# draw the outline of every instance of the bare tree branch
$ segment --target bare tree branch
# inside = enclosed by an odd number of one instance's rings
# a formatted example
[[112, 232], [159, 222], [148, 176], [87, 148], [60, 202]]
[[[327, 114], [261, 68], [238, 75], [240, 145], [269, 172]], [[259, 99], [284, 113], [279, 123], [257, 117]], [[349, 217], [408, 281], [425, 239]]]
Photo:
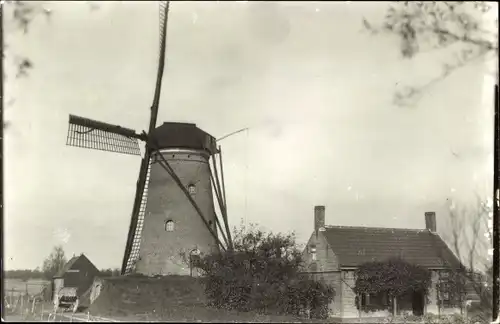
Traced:
[[439, 51], [452, 47], [465, 46], [465, 49], [455, 49], [460, 59], [452, 64], [447, 63], [443, 65], [443, 70], [438, 76], [419, 86], [409, 86], [397, 92], [394, 97], [394, 104], [402, 106], [410, 106], [416, 103], [423, 95], [427, 91], [438, 83], [444, 80], [453, 72], [477, 60], [486, 58], [486, 54], [494, 54], [496, 59], [498, 52], [498, 19], [496, 19], [496, 29], [489, 30], [481, 26], [485, 20], [485, 15], [491, 11], [491, 5], [482, 1], [469, 2], [429, 1], [425, 2], [415, 1], [407, 1], [401, 2], [393, 1], [389, 6], [383, 22], [377, 28], [373, 23], [363, 19], [363, 26], [374, 34], [385, 33], [391, 34], [399, 38], [401, 43], [400, 52], [404, 58], [413, 58], [418, 54], [430, 51]]

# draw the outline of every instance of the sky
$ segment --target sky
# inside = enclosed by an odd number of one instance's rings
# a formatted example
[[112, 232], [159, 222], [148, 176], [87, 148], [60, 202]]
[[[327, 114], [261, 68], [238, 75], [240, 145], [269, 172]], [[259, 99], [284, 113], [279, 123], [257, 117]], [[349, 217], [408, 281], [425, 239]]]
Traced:
[[[401, 58], [397, 37], [370, 33], [362, 28], [362, 18], [380, 22], [387, 7], [386, 3], [312, 2], [172, 2], [168, 24], [167, 59], [157, 124], [167, 121], [193, 122], [216, 138], [245, 127], [249, 130], [221, 140], [230, 225], [255, 223], [272, 232], [296, 232], [298, 243], [305, 243], [313, 228], [313, 206], [326, 205], [326, 223], [330, 225], [424, 228], [424, 211], [436, 211], [439, 231], [445, 230], [450, 200], [468, 207], [476, 196], [491, 196], [493, 167], [493, 116], [491, 76], [485, 62], [479, 61], [462, 68], [428, 90], [412, 108], [394, 105], [393, 95], [401, 86], [422, 84], [439, 74], [447, 53], [428, 52], [410, 60]], [[159, 41], [158, 2], [101, 2], [95, 11], [85, 2], [47, 3], [52, 18], [37, 17], [27, 34], [17, 31], [6, 16], [6, 40], [10, 53], [29, 57], [34, 66], [26, 78], [8, 76], [5, 87], [7, 105], [3, 119], [10, 123], [5, 132], [4, 196], [4, 260], [6, 269], [39, 267], [56, 244], [62, 244], [68, 256], [85, 253], [98, 268], [121, 267], [140, 161], [139, 157], [65, 146], [69, 113], [143, 131], [147, 129], [155, 82]], [[4, 63], [13, 76], [13, 64]]]

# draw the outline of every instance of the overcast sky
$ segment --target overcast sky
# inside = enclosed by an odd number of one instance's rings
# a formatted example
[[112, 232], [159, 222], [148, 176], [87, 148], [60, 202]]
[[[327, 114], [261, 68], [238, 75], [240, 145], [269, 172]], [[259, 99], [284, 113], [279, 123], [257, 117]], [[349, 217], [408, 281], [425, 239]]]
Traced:
[[[326, 223], [336, 225], [424, 228], [424, 211], [437, 211], [438, 227], [443, 230], [448, 198], [464, 205], [471, 203], [476, 191], [485, 198], [492, 190], [492, 94], [485, 86], [486, 69], [481, 60], [461, 69], [426, 93], [412, 109], [393, 105], [393, 93], [400, 85], [420, 84], [437, 75], [445, 54], [431, 52], [410, 61], [401, 58], [397, 39], [387, 35], [371, 35], [362, 29], [362, 17], [379, 22], [387, 3], [309, 3], [172, 2], [168, 28], [167, 60], [158, 121], [191, 121], [217, 138], [246, 126], [250, 130], [222, 140], [229, 217], [232, 225], [239, 225], [241, 219], [261, 225], [273, 231], [296, 231], [300, 243], [305, 243], [313, 228], [313, 205], [326, 205]], [[158, 4], [154, 2], [101, 2], [99, 10], [91, 10], [85, 2], [51, 3], [52, 19], [37, 18], [27, 35], [13, 31], [12, 23], [7, 21], [9, 51], [30, 57], [35, 67], [25, 79], [7, 79], [5, 120], [12, 123], [5, 133], [5, 265], [8, 269], [39, 267], [54, 245], [63, 244], [68, 255], [83, 252], [100, 268], [121, 266], [140, 161], [137, 157], [65, 146], [69, 113], [145, 131], [153, 95], [158, 55]]]

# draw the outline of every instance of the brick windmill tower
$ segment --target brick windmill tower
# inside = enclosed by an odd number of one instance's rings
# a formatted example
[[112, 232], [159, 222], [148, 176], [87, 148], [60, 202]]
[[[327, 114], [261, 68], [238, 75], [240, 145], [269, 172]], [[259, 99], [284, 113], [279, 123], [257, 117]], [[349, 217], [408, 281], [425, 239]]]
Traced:
[[[221, 151], [214, 137], [200, 129], [195, 124], [166, 122], [157, 127], [156, 122], [160, 98], [160, 92], [165, 61], [166, 36], [169, 2], [160, 2], [160, 53], [157, 79], [151, 112], [148, 132], [138, 133], [130, 129], [81, 117], [70, 115], [67, 144], [73, 146], [141, 156], [139, 141], [145, 142], [145, 151], [141, 164], [137, 183], [136, 192], [122, 266], [122, 274], [140, 273], [149, 276], [175, 274], [185, 275], [193, 274], [193, 261], [201, 254], [233, 248], [226, 211], [224, 182]], [[214, 195], [218, 203], [222, 220], [215, 214]]]

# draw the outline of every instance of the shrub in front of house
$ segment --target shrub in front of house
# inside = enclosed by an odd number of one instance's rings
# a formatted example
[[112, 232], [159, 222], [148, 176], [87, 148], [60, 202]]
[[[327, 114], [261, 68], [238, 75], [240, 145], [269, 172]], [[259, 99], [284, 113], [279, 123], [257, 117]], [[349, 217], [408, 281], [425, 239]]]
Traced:
[[287, 235], [267, 233], [254, 229], [250, 231], [243, 229], [234, 237], [234, 250], [230, 252], [215, 253], [203, 256], [200, 260], [198, 266], [204, 272], [205, 282], [205, 293], [210, 305], [218, 308], [231, 309], [241, 311], [256, 311], [268, 314], [284, 314], [299, 315], [305, 308], [310, 310], [311, 316], [323, 318], [328, 316], [328, 304], [333, 300], [334, 292], [332, 287], [324, 283], [314, 281], [300, 275], [302, 261], [301, 252], [297, 247], [293, 235]]
[[323, 282], [304, 278], [300, 280], [295, 281], [292, 285], [288, 286], [287, 293], [283, 306], [287, 309], [287, 313], [297, 315], [302, 311], [306, 309], [310, 311], [310, 317], [322, 319], [328, 318], [329, 314], [329, 310], [328, 306], [333, 300], [335, 296], [335, 292], [332, 286], [328, 285]]

